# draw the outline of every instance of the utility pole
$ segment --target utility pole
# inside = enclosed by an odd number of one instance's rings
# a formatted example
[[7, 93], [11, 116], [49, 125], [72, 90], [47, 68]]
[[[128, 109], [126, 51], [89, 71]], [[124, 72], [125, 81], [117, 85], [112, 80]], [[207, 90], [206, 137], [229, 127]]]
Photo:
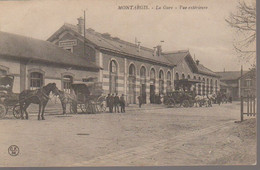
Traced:
[[85, 57], [85, 29], [86, 31], [85, 24], [86, 26], [85, 21], [86, 23], [85, 18], [85, 9], [84, 11], [84, 28], [83, 32], [84, 36], [83, 44], [84, 48], [83, 57]]

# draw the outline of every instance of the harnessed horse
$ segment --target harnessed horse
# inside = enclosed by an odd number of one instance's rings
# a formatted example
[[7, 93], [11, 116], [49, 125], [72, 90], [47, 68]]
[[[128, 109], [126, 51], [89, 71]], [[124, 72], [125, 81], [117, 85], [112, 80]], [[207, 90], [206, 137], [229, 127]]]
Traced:
[[41, 116], [42, 120], [45, 120], [44, 115], [44, 111], [47, 104], [50, 98], [49, 97], [50, 92], [55, 93], [53, 94], [58, 95], [58, 88], [57, 88], [55, 83], [50, 83], [37, 90], [26, 90], [22, 91], [19, 95], [19, 101], [21, 112], [21, 119], [24, 119], [23, 113], [24, 111], [26, 115], [26, 119], [28, 119], [28, 114], [27, 109], [31, 103], [36, 104], [40, 105], [39, 106], [39, 108], [38, 119], [39, 121]]

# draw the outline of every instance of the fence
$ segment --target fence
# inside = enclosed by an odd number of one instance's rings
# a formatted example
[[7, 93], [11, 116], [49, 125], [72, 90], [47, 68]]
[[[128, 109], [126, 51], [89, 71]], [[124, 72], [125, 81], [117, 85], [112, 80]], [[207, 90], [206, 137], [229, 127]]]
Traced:
[[256, 97], [251, 95], [249, 97], [249, 95], [245, 97], [241, 96], [241, 122], [243, 121], [244, 117], [244, 115], [251, 116], [256, 116]]

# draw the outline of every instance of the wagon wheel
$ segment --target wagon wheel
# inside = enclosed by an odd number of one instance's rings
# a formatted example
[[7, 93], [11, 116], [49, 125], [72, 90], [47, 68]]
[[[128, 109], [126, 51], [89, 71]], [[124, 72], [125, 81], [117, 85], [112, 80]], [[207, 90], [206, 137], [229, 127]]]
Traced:
[[182, 104], [183, 106], [187, 108], [188, 107], [190, 106], [190, 102], [188, 100], [184, 100]]
[[6, 107], [2, 104], [0, 104], [0, 119], [4, 118], [7, 112], [6, 111]]
[[189, 107], [193, 107], [195, 102], [192, 100], [188, 103], [190, 103]]
[[87, 102], [84, 104], [80, 104], [79, 106], [81, 110], [83, 113], [87, 113], [89, 109], [89, 103]]
[[13, 109], [13, 114], [16, 119], [20, 119], [21, 117], [21, 110], [20, 105], [16, 105]]
[[104, 97], [105, 96], [100, 96], [97, 100], [97, 101], [96, 105], [97, 103], [96, 107], [98, 112], [105, 112], [106, 108], [106, 101]]

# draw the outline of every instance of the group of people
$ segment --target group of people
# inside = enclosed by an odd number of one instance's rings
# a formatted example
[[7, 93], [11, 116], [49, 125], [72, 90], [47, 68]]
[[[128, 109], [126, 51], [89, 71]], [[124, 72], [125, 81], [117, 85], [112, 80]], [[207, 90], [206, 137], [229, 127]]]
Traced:
[[125, 111], [125, 103], [124, 94], [123, 94], [119, 97], [117, 93], [114, 95], [115, 94], [110, 95], [112, 94], [108, 94], [107, 98], [106, 96], [106, 103], [108, 108], [109, 106], [109, 112], [112, 113], [113, 113], [113, 109], [116, 114], [116, 112], [120, 113], [119, 108], [120, 105], [121, 109], [121, 113], [124, 113]]

